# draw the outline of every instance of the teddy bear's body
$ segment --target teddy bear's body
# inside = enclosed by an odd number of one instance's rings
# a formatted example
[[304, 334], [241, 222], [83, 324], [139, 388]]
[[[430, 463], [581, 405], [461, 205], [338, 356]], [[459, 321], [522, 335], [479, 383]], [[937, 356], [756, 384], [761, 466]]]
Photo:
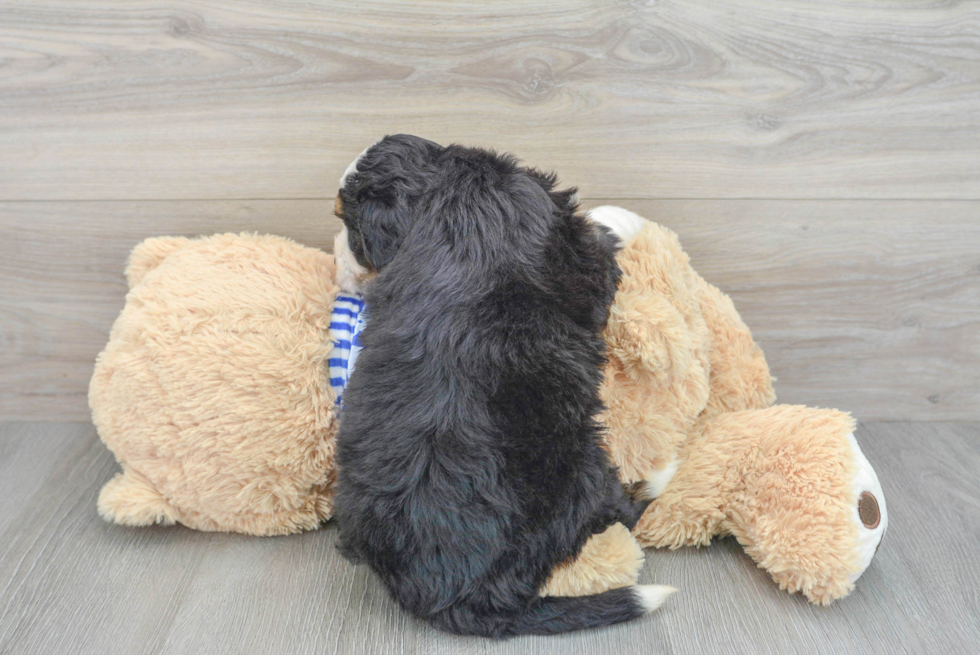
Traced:
[[[591, 211], [595, 220], [630, 233], [619, 256], [623, 277], [604, 333], [608, 359], [603, 386], [607, 447], [625, 482], [644, 482], [656, 497], [632, 535], [618, 525], [591, 539], [577, 559], [556, 570], [542, 594], [579, 595], [634, 583], [644, 560], [639, 545], [674, 547], [707, 544], [714, 535], [733, 534], [784, 589], [804, 592], [812, 602], [825, 603], [848, 593], [870, 560], [887, 523], [881, 489], [853, 439], [854, 421], [838, 411], [772, 405], [774, 397], [767, 363], [727, 296], [695, 274], [674, 233], [618, 208], [602, 207]], [[330, 316], [341, 278], [331, 256], [278, 237], [219, 235], [195, 240], [168, 238], [147, 240], [134, 250], [127, 271], [131, 290], [91, 382], [90, 402], [100, 435], [125, 469], [100, 493], [99, 510], [109, 520], [129, 525], [179, 522], [192, 528], [270, 535], [315, 528], [331, 516], [338, 392], [329, 384]]]
[[332, 515], [336, 414], [335, 395], [324, 377], [332, 343], [328, 337], [332, 304], [338, 293], [333, 257], [279, 237], [223, 234], [202, 239], [150, 238], [133, 250], [126, 273], [130, 287], [125, 308], [114, 325], [106, 349], [99, 355], [89, 393], [94, 422], [102, 439], [123, 465], [123, 471], [107, 484], [98, 498], [102, 516], [129, 526], [179, 522], [194, 529], [265, 535], [285, 534], [315, 528]]

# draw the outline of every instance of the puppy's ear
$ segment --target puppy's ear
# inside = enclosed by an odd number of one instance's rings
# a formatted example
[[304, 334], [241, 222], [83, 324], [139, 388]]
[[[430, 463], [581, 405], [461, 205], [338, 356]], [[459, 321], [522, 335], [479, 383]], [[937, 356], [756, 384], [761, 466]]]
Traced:
[[393, 206], [380, 200], [368, 200], [361, 203], [359, 209], [360, 231], [362, 238], [365, 259], [375, 271], [380, 271], [394, 258], [407, 233], [409, 225], [409, 209], [396, 199]]

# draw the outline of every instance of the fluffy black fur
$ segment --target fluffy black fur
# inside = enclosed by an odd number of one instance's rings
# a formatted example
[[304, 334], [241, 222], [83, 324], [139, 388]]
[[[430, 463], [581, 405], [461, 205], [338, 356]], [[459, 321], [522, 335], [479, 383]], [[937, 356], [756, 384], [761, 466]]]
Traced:
[[631, 620], [645, 612], [631, 587], [580, 598], [541, 598], [536, 594], [556, 566], [576, 556], [589, 537], [620, 521], [632, 529], [646, 505], [626, 494], [601, 445], [597, 422], [604, 345], [600, 337], [620, 272], [615, 262], [615, 237], [576, 214], [572, 190], [555, 191], [556, 178], [521, 166], [511, 156], [457, 146], [443, 147], [415, 136], [388, 136], [367, 151], [339, 193], [350, 247], [360, 264], [379, 273], [366, 290], [368, 318], [356, 372], [345, 391], [338, 441], [339, 469], [336, 503], [342, 550], [351, 559], [368, 562], [403, 607], [438, 628], [456, 633], [500, 637], [524, 633], [555, 633]]

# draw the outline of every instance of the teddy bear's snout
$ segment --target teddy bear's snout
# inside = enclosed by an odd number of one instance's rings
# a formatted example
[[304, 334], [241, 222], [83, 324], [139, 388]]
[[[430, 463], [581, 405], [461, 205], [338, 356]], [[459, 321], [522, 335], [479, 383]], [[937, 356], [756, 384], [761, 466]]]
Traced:
[[852, 448], [856, 473], [853, 483], [854, 501], [852, 519], [858, 531], [858, 537], [856, 545], [857, 561], [856, 569], [851, 576], [851, 583], [855, 582], [867, 568], [878, 551], [888, 523], [888, 516], [885, 498], [876, 474], [872, 466], [862, 452], [853, 434], [847, 436]]

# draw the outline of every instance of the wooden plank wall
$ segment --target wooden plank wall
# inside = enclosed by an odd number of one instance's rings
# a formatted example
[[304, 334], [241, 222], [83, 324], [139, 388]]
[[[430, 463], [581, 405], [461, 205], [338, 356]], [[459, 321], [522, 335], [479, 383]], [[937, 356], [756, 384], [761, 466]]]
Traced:
[[400, 3], [393, 0], [339, 3], [310, 0], [159, 1], [33, 0], [0, 5], [0, 418], [22, 420], [88, 420], [85, 392], [93, 361], [122, 302], [124, 255], [144, 236], [250, 230], [277, 232], [325, 248], [338, 225], [328, 215], [338, 176], [358, 151], [387, 131], [507, 149], [579, 186], [590, 204], [621, 203], [677, 230], [701, 273], [730, 293], [767, 353], [782, 401], [839, 406], [867, 419], [980, 420], [980, 4], [973, 2], [742, 0], [629, 3], [579, 2]]

